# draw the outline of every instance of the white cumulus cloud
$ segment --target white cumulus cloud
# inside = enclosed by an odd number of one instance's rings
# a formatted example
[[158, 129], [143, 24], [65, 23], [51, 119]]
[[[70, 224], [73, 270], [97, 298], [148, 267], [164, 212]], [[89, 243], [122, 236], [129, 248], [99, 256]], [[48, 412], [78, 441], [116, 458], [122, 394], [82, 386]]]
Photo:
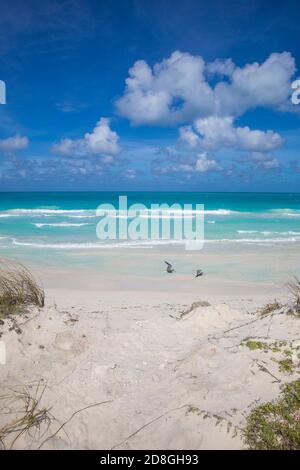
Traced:
[[253, 152], [248, 156], [248, 160], [253, 163], [254, 163], [254, 165], [264, 169], [265, 170], [274, 170], [280, 168], [280, 163], [278, 159], [270, 154], [266, 153], [257, 152]]
[[135, 124], [174, 124], [186, 119], [192, 119], [196, 116], [208, 115], [213, 112], [214, 104], [213, 91], [205, 79], [204, 73], [205, 65], [204, 60], [199, 56], [194, 56], [176, 50], [168, 59], [154, 65], [153, 69], [143, 60], [137, 61], [129, 71], [129, 76], [126, 80], [126, 86], [125, 93], [116, 103], [119, 113], [128, 118]]
[[292, 78], [296, 70], [295, 64], [295, 60], [289, 52], [272, 53], [266, 61], [261, 64], [257, 63], [248, 64], [243, 67], [238, 67], [233, 71], [229, 82], [218, 82], [214, 90], [216, 102], [216, 113], [230, 115], [241, 115], [248, 110], [258, 107], [262, 107], [274, 109], [279, 109], [285, 106], [291, 93], [291, 86]]
[[[291, 81], [296, 70], [295, 65], [295, 60], [289, 52], [273, 53], [261, 64], [256, 62], [240, 67], [233, 63], [232, 59], [219, 59], [206, 65], [202, 57], [176, 51], [169, 57], [151, 67], [143, 60], [136, 61], [129, 72], [124, 93], [117, 101], [116, 105], [120, 114], [130, 119], [133, 124], [138, 125], [144, 124], [153, 125], [187, 123], [199, 118], [214, 116], [240, 116], [248, 110], [257, 107], [264, 107], [274, 109], [282, 109], [287, 105], [291, 90]], [[220, 80], [211, 84], [211, 74]]]
[[236, 66], [232, 60], [231, 58], [227, 59], [216, 59], [216, 60], [212, 62], [207, 64], [206, 69], [207, 72], [212, 75], [221, 75], [230, 77], [233, 73], [236, 68]]
[[20, 150], [27, 148], [29, 143], [29, 139], [25, 136], [15, 135], [14, 137], [10, 137], [5, 139], [0, 139], [0, 151], [9, 152]]
[[248, 126], [242, 127], [235, 127], [233, 117], [229, 116], [224, 117], [214, 116], [206, 118], [195, 120], [194, 131], [191, 126], [180, 131], [180, 135], [181, 139], [187, 141], [192, 148], [199, 144], [204, 148], [213, 149], [224, 147], [230, 147], [241, 150], [256, 151], [269, 151], [280, 147], [283, 143], [281, 136], [271, 130], [264, 131], [258, 130], [251, 130]]
[[175, 161], [171, 164], [166, 166], [164, 165], [158, 165], [154, 168], [155, 174], [161, 175], [173, 173], [205, 173], [210, 172], [221, 171], [222, 169], [217, 161], [214, 156], [210, 155], [206, 152], [202, 152], [194, 156], [193, 158], [186, 162], [180, 160], [177, 162]]
[[187, 143], [191, 148], [195, 148], [199, 145], [201, 140], [198, 134], [194, 131], [192, 126], [188, 125], [190, 126], [185, 126], [180, 128], [179, 130], [180, 138], [182, 141]]
[[218, 170], [219, 168], [218, 162], [214, 159], [208, 156], [209, 155], [205, 152], [203, 153], [198, 155], [197, 158], [195, 165], [195, 171], [202, 173], [206, 173], [206, 172]]
[[81, 157], [91, 155], [104, 157], [108, 159], [116, 155], [120, 152], [120, 147], [118, 143], [119, 137], [117, 133], [111, 130], [109, 119], [105, 118], [101, 118], [97, 123], [95, 127], [91, 133], [86, 133], [81, 139], [73, 139], [65, 138], [53, 146], [53, 150], [57, 153], [67, 156], [77, 156]]

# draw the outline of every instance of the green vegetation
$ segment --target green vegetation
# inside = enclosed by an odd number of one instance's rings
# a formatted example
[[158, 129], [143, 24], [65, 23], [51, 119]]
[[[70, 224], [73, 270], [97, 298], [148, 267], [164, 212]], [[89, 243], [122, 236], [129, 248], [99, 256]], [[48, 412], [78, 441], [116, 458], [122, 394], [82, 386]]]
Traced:
[[254, 450], [300, 450], [300, 380], [297, 380], [284, 386], [282, 393], [278, 400], [261, 405], [253, 409], [247, 418], [247, 422], [243, 432], [245, 443], [248, 448]]
[[288, 358], [286, 359], [284, 359], [277, 361], [279, 365], [279, 371], [285, 373], [291, 374], [294, 372], [294, 368], [295, 366], [292, 360], [293, 359]]
[[[274, 353], [280, 352], [284, 352], [285, 355], [291, 355], [293, 351], [287, 350], [282, 351], [282, 348], [286, 346], [288, 342], [284, 341], [278, 341], [271, 343], [264, 342], [260, 341], [256, 341], [255, 339], [249, 339], [251, 338], [243, 340], [241, 344], [241, 345], [246, 347], [250, 349], [251, 351], [258, 350], [265, 350], [263, 351], [268, 352], [270, 351]], [[292, 349], [292, 344], [290, 346]]]
[[241, 344], [247, 347], [252, 351], [259, 349], [260, 350], [267, 350], [268, 348], [268, 344], [266, 343], [253, 340], [248, 340], [244, 342]]
[[[300, 366], [300, 346], [297, 345], [298, 343], [293, 344], [293, 341], [288, 342], [283, 340], [270, 343], [258, 341], [252, 338], [248, 338], [243, 341], [240, 345], [247, 347], [251, 351], [262, 351], [265, 353], [274, 353], [277, 355], [275, 357], [271, 357], [271, 360], [277, 363], [279, 367], [279, 371], [282, 373], [291, 374], [299, 370]], [[282, 355], [278, 358], [277, 354]]]

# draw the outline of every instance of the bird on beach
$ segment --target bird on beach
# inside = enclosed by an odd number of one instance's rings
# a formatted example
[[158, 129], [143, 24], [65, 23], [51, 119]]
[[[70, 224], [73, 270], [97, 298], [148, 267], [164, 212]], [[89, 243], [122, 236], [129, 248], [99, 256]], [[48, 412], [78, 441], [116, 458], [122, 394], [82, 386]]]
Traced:
[[202, 276], [203, 276], [203, 271], [200, 269], [198, 269], [195, 274], [195, 278]]
[[164, 261], [167, 266], [166, 269], [167, 273], [173, 273], [174, 271], [172, 264], [168, 263], [170, 262]]

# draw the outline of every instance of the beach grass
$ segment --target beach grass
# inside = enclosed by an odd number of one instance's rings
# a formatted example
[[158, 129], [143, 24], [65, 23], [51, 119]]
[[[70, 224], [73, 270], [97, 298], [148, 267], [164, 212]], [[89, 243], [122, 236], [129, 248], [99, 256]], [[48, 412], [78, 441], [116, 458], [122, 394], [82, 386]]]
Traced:
[[259, 310], [259, 314], [262, 316], [270, 315], [283, 307], [281, 303], [279, 303], [275, 298], [274, 302], [273, 302], [267, 304]]
[[12, 314], [22, 313], [26, 307], [31, 306], [43, 307], [45, 300], [45, 294], [43, 289], [27, 268], [21, 264], [4, 260], [6, 261], [0, 261], [0, 318], [2, 319]]
[[12, 449], [15, 445], [18, 439], [25, 434], [29, 434], [34, 430], [40, 433], [42, 424], [47, 431], [51, 421], [49, 413], [49, 409], [41, 406], [41, 402], [45, 388], [40, 381], [38, 382], [14, 389], [9, 390], [5, 395], [0, 396], [0, 416], [4, 417], [6, 414], [13, 415], [13, 419], [7, 421], [0, 428], [0, 442], [3, 449]]
[[292, 282], [291, 280], [288, 284], [288, 288], [293, 298], [293, 302], [292, 306], [289, 310], [288, 313], [292, 315], [294, 315], [300, 317], [300, 280], [295, 276], [294, 275]]

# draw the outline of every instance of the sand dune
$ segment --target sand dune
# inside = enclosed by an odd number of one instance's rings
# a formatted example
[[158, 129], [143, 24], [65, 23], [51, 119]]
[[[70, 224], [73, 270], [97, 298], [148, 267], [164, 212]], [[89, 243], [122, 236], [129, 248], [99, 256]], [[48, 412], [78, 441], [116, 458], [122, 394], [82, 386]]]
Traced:
[[[250, 299], [233, 298], [226, 303], [209, 301], [194, 294], [173, 295], [169, 292], [159, 295], [149, 292], [98, 293], [94, 291], [48, 290], [46, 307], [18, 321], [21, 331], [9, 330], [10, 322], [4, 323], [2, 339], [6, 343], [7, 364], [0, 366], [1, 395], [10, 387], [15, 389], [29, 383], [40, 382], [40, 388], [45, 387], [40, 406], [48, 407], [53, 418], [48, 429], [43, 422], [39, 431], [21, 436], [14, 444], [14, 448], [77, 449], [241, 449], [243, 445], [240, 429], [244, 425], [246, 415], [254, 404], [274, 398], [278, 393], [281, 382], [293, 378], [279, 371], [272, 353], [258, 349], [254, 351], [244, 345], [248, 337], [271, 344], [278, 340], [299, 341], [299, 321], [278, 312], [274, 315], [263, 317], [253, 313], [258, 305]], [[56, 434], [61, 424], [71, 417], [70, 421]], [[6, 417], [0, 416], [1, 424]]]

